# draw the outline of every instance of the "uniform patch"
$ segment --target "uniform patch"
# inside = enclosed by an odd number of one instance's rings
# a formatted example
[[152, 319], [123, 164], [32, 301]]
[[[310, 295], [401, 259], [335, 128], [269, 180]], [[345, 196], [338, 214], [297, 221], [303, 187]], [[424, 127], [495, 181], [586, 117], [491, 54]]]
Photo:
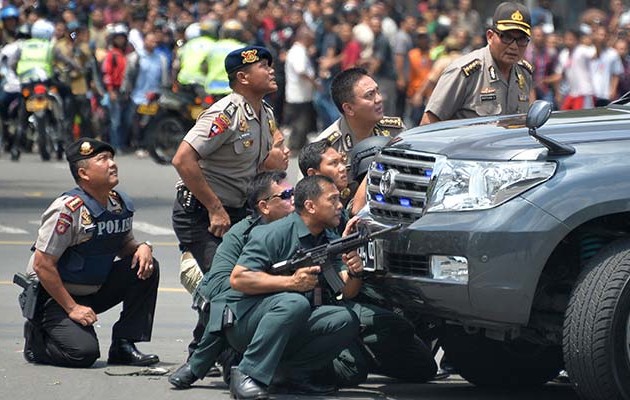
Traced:
[[481, 101], [492, 101], [496, 100], [497, 97], [496, 94], [481, 94], [480, 97]]
[[523, 74], [517, 72], [517, 79], [518, 85], [520, 89], [524, 89], [525, 85], [525, 78], [523, 75]]
[[252, 119], [255, 118], [255, 114], [253, 108], [247, 103], [245, 103], [244, 106], [245, 113], [248, 119]]
[[495, 66], [490, 66], [489, 69], [489, 73], [490, 77], [492, 80], [496, 80], [498, 79], [496, 71], [494, 67]]
[[350, 134], [344, 136], [344, 142], [345, 146], [347, 149], [351, 149], [353, 146], [353, 140]]
[[249, 129], [249, 125], [246, 120], [246, 119], [242, 117], [239, 122], [239, 128], [238, 128], [240, 132], [247, 132]]
[[519, 94], [518, 99], [521, 102], [527, 102], [529, 101], [528, 96], [527, 96], [523, 94]]
[[378, 125], [385, 127], [397, 128], [401, 128], [403, 127], [403, 123], [402, 118], [398, 117], [383, 117], [378, 123]]
[[218, 135], [224, 132], [228, 128], [231, 121], [225, 114], [221, 113], [215, 118], [210, 129], [209, 137], [213, 137]]
[[480, 92], [481, 95], [488, 94], [496, 93], [496, 89], [494, 88], [489, 87], [485, 88], [482, 88]]
[[92, 225], [93, 221], [93, 219], [89, 212], [85, 209], [83, 209], [80, 216], [82, 225]]
[[351, 192], [350, 188], [346, 187], [340, 192], [340, 196], [343, 200], [344, 199], [348, 198]]
[[341, 151], [338, 153], [340, 153], [342, 160], [343, 163], [346, 164], [348, 163], [348, 156], [346, 152], [345, 151]]
[[534, 69], [533, 65], [526, 60], [524, 59], [522, 59], [522, 60], [518, 62], [518, 64], [525, 68], [530, 74], [533, 74], [534, 70]]
[[248, 140], [244, 140], [243, 143], [243, 144], [245, 148], [249, 148], [253, 143], [253, 140], [249, 139]]
[[80, 197], [76, 196], [66, 202], [65, 205], [67, 208], [73, 212], [83, 205], [83, 201]]
[[341, 137], [341, 133], [339, 131], [335, 131], [328, 136], [326, 140], [327, 140], [329, 144], [332, 144], [336, 142]]
[[273, 134], [276, 130], [277, 128], [275, 120], [271, 119], [269, 119], [268, 122], [269, 128], [271, 133]]
[[72, 223], [73, 221], [73, 219], [71, 215], [61, 212], [58, 217], [58, 219], [63, 219], [67, 221], [68, 223]]
[[227, 117], [231, 119], [234, 115], [237, 109], [237, 105], [233, 103], [231, 101], [223, 111]]
[[473, 73], [477, 71], [481, 68], [481, 60], [479, 59], [475, 59], [473, 60], [467, 64], [461, 67], [462, 73], [467, 77], [468, 77]]
[[57, 221], [55, 228], [55, 232], [59, 235], [62, 235], [66, 233], [71, 225], [66, 219], [60, 218]]

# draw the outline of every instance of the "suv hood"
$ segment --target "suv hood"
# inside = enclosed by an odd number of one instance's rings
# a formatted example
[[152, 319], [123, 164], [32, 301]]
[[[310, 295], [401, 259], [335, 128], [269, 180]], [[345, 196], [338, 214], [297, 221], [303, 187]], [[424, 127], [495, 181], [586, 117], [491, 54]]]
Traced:
[[[388, 147], [441, 154], [454, 159], [503, 160], [525, 157], [531, 159], [547, 153], [547, 149], [529, 134], [525, 124], [525, 114], [516, 115], [484, 117], [462, 120], [446, 121], [418, 127], [406, 131], [393, 140]], [[622, 106], [575, 111], [554, 112], [546, 124], [537, 130], [538, 135], [550, 137], [560, 142], [573, 145], [577, 149], [581, 143], [622, 140], [630, 140], [630, 131], [628, 127], [630, 116], [630, 108]]]

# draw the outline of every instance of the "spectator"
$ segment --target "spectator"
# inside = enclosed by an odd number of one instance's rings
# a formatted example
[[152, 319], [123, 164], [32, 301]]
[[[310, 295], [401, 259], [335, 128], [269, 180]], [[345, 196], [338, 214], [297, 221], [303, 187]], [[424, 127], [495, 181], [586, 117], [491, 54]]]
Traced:
[[374, 34], [374, 52], [368, 63], [368, 71], [374, 78], [378, 84], [382, 95], [383, 107], [385, 115], [393, 115], [397, 114], [396, 105], [396, 97], [397, 92], [396, 87], [396, 72], [394, 66], [394, 61], [393, 52], [390, 43], [382, 31], [382, 21], [379, 17], [375, 16], [370, 18], [370, 27]]
[[630, 91], [630, 59], [628, 49], [628, 41], [624, 38], [620, 38], [615, 41], [614, 47], [620, 57], [623, 68], [623, 72], [620, 77], [616, 97], [621, 97], [626, 93]]
[[557, 85], [561, 77], [556, 71], [558, 62], [555, 49], [548, 47], [545, 33], [542, 26], [534, 26], [532, 29], [531, 44], [527, 49], [525, 53], [525, 58], [534, 66], [533, 79], [533, 89], [532, 98], [544, 100], [554, 104], [555, 94], [557, 90]]
[[593, 42], [596, 51], [595, 56], [590, 62], [590, 72], [593, 80], [593, 84], [595, 99], [595, 106], [603, 106], [608, 104], [616, 94], [620, 76], [623, 72], [623, 67], [618, 53], [613, 49], [608, 46], [609, 35], [607, 30], [603, 25], [594, 30], [593, 35]]
[[404, 123], [408, 126], [415, 126], [421, 118], [424, 111], [425, 100], [429, 98], [424, 92], [431, 69], [433, 63], [429, 56], [430, 40], [427, 28], [421, 25], [414, 33], [413, 38], [413, 47], [407, 54], [407, 61], [409, 68], [408, 83], [406, 89], [406, 105]]
[[455, 29], [464, 29], [471, 37], [483, 35], [483, 26], [480, 15], [476, 10], [472, 8], [472, 0], [459, 0], [457, 12], [455, 13], [456, 17], [454, 24]]

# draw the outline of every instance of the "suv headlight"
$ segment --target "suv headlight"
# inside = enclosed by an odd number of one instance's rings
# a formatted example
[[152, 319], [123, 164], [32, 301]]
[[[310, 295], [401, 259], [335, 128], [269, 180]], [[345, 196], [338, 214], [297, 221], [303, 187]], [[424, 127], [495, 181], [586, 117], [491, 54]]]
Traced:
[[493, 162], [458, 160], [448, 159], [444, 157], [437, 160], [434, 168], [434, 172], [428, 192], [427, 212], [459, 211], [488, 209], [499, 205], [543, 182], [551, 178], [555, 172], [556, 164], [552, 162], [526, 161], [507, 161]]

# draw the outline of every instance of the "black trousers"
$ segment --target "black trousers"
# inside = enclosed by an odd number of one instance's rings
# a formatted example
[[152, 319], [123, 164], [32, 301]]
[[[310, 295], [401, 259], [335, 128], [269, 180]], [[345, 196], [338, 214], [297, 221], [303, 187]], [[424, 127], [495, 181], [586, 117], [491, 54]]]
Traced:
[[317, 130], [316, 121], [316, 113], [312, 102], [308, 102], [304, 103], [286, 103], [286, 124], [290, 126], [292, 130], [289, 142], [290, 149], [295, 152], [299, 151], [308, 141], [307, 134]]
[[[131, 269], [132, 255], [114, 263], [112, 271], [98, 292], [85, 296], [72, 296], [78, 304], [92, 308], [97, 315], [122, 302], [122, 311], [119, 319], [114, 325], [112, 331], [112, 339], [127, 339], [133, 342], [151, 341], [152, 330], [159, 280], [159, 266], [157, 260], [153, 260], [154, 272], [148, 279], [142, 280], [137, 277], [137, 268]], [[67, 367], [89, 367], [100, 357], [99, 342], [93, 326], [83, 326], [73, 321], [58, 303], [43, 291], [39, 296], [44, 296], [33, 320], [25, 324], [25, 335], [36, 362]]]

